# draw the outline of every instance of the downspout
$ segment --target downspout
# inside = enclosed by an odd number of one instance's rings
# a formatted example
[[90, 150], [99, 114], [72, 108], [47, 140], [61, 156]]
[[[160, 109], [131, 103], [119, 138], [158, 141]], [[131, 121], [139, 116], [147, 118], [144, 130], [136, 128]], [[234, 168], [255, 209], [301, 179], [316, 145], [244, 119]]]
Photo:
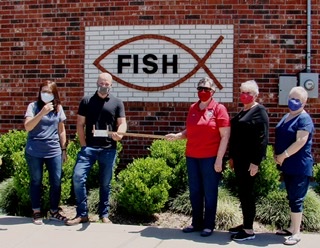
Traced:
[[311, 0], [307, 0], [307, 43], [306, 60], [306, 72], [311, 72]]

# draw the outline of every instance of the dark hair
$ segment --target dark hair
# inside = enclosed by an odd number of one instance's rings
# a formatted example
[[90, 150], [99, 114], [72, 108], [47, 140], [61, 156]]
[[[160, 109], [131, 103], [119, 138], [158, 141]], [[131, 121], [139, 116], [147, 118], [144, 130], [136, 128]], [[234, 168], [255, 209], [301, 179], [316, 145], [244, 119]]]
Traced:
[[42, 100], [41, 97], [41, 92], [43, 87], [46, 86], [51, 90], [54, 97], [54, 100], [52, 101], [54, 109], [54, 111], [55, 115], [58, 111], [58, 107], [61, 103], [58, 92], [57, 86], [55, 82], [48, 80], [46, 81], [40, 85], [39, 91], [38, 94], [38, 99], [37, 104], [39, 111], [42, 109], [45, 104]]

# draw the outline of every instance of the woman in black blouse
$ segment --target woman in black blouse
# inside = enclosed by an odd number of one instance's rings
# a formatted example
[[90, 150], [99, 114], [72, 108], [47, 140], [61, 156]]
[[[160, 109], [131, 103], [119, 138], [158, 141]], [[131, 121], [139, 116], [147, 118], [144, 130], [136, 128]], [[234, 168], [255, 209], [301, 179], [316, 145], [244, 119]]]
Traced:
[[243, 224], [239, 226], [229, 229], [229, 232], [233, 234], [232, 237], [233, 240], [241, 241], [256, 238], [253, 229], [253, 224], [256, 212], [254, 191], [253, 189], [256, 176], [261, 162], [265, 156], [268, 142], [268, 116], [265, 107], [260, 104], [256, 101], [259, 92], [257, 84], [254, 80], [251, 80], [241, 84], [240, 91], [241, 91], [240, 100], [243, 104], [243, 108], [231, 121], [231, 133], [229, 146], [229, 156], [230, 158], [229, 165], [234, 169], [238, 186], [243, 218]]

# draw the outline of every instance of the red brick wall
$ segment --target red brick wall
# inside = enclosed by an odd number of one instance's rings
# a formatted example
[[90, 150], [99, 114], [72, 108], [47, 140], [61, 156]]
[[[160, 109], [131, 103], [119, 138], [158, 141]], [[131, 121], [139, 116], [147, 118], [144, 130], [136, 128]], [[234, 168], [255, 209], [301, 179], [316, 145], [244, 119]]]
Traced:
[[[39, 83], [46, 79], [52, 79], [57, 81], [68, 119], [67, 128], [69, 138], [74, 137], [78, 103], [83, 95], [84, 77], [84, 26], [124, 25], [191, 24], [233, 24], [235, 32], [234, 49], [234, 102], [226, 105], [232, 115], [239, 110], [238, 93], [239, 84], [249, 79], [256, 79], [260, 86], [260, 99], [268, 109], [271, 129], [270, 142], [273, 142], [275, 125], [288, 109], [278, 106], [278, 75], [298, 73], [306, 68], [306, 16], [307, 0], [247, 0], [235, 1], [231, 0], [145, 1], [65, 0], [56, 1], [46, 0], [31, 0], [17, 1], [0, 1], [0, 129], [2, 133], [12, 129], [23, 129], [23, 117], [28, 103], [35, 100]], [[126, 103], [129, 131], [162, 134], [183, 129], [185, 117], [190, 103], [143, 103]], [[311, 68], [313, 72], [320, 72], [320, 6], [318, 0], [312, 0], [312, 51]], [[146, 139], [123, 138], [124, 151], [121, 155], [123, 164], [132, 160], [132, 158], [145, 155], [152, 140]], [[320, 124], [320, 103], [318, 99], [310, 99], [307, 109], [311, 114], [317, 130]], [[314, 155], [319, 163], [320, 134], [316, 133], [314, 140]]]

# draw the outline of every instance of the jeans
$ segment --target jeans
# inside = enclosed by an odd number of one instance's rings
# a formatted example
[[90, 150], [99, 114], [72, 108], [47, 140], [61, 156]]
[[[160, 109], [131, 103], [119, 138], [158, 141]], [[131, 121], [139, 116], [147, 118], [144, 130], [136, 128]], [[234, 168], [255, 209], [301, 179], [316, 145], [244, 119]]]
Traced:
[[89, 172], [92, 167], [96, 161], [98, 161], [99, 167], [99, 175], [100, 189], [99, 193], [100, 197], [99, 208], [99, 214], [100, 218], [108, 217], [109, 207], [109, 197], [111, 186], [111, 182], [113, 171], [113, 167], [115, 163], [116, 155], [116, 149], [108, 149], [89, 147], [82, 147], [78, 154], [76, 164], [74, 169], [73, 176], [74, 191], [76, 199], [77, 207], [77, 216], [84, 217], [88, 216], [87, 195], [86, 183]]
[[194, 158], [188, 157], [186, 158], [188, 177], [191, 204], [192, 208], [192, 226], [198, 229], [208, 229], [213, 230], [215, 226], [215, 222], [217, 206], [218, 191], [218, 187], [221, 176], [221, 173], [217, 173], [214, 169], [214, 165], [216, 157], [206, 158]]
[[49, 174], [49, 178], [50, 188], [49, 192], [50, 200], [50, 210], [54, 212], [58, 210], [58, 206], [60, 201], [61, 193], [61, 188], [62, 166], [62, 156], [60, 155], [55, 157], [49, 158], [40, 158], [32, 156], [25, 152], [26, 161], [28, 165], [30, 178], [30, 193], [32, 208], [34, 210], [40, 210], [40, 204], [42, 187], [43, 171], [43, 165], [45, 164]]
[[299, 213], [303, 211], [303, 203], [309, 187], [310, 178], [309, 176], [301, 175], [290, 175], [283, 173], [283, 176], [286, 188], [287, 194], [287, 198], [289, 201], [289, 205], [292, 213]]
[[239, 196], [243, 217], [243, 221], [244, 229], [253, 229], [253, 225], [256, 213], [256, 197], [254, 193], [254, 184], [257, 174], [255, 176], [251, 176], [249, 170], [250, 162], [243, 160], [238, 160], [234, 159], [234, 169], [236, 177], [237, 184], [239, 191]]

